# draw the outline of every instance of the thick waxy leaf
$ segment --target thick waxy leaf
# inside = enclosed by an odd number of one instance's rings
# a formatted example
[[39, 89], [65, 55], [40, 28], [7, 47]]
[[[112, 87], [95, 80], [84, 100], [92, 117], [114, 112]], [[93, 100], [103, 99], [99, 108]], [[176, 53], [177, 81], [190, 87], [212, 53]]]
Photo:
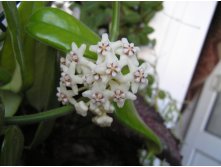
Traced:
[[161, 152], [162, 148], [161, 143], [159, 139], [155, 134], [142, 120], [138, 114], [134, 105], [132, 101], [127, 100], [126, 102], [125, 100], [125, 104], [122, 109], [116, 106], [118, 105], [115, 105], [116, 112], [115, 113], [116, 116], [119, 121], [123, 123], [127, 126], [134, 130], [142, 135], [147, 138], [148, 142], [147, 144], [148, 144], [149, 151], [153, 153], [157, 153]]
[[8, 30], [7, 30], [10, 36], [12, 46], [12, 50], [14, 55], [15, 56], [18, 63], [19, 64], [24, 84], [26, 84], [26, 81], [24, 76], [26, 75], [25, 73], [27, 72], [26, 68], [24, 55], [23, 50], [22, 39], [21, 26], [19, 18], [19, 15], [16, 7], [16, 3], [14, 2], [10, 2], [4, 1], [2, 3], [4, 10], [8, 26]]
[[[34, 40], [24, 33], [24, 26], [29, 18], [33, 12], [40, 8], [44, 6], [45, 2], [21, 2], [20, 7], [19, 5], [19, 9], [18, 13], [14, 3], [8, 2], [10, 3], [5, 3], [5, 5], [7, 16], [7, 22], [9, 22], [8, 34], [7, 32], [6, 37], [6, 38], [4, 42], [3, 48], [0, 54], [0, 65], [1, 69], [5, 71], [4, 75], [4, 79], [2, 74], [1, 76], [0, 81], [4, 84], [8, 83], [11, 79], [13, 75], [16, 65], [16, 57], [18, 61], [18, 63], [20, 59], [20, 62], [24, 62], [26, 69], [24, 73], [23, 72], [25, 82], [24, 87], [26, 88], [32, 84], [33, 78], [33, 60], [34, 44]], [[23, 47], [23, 51], [19, 51], [22, 53], [17, 52], [19, 46], [20, 50], [23, 44], [26, 47]], [[12, 8], [10, 12], [8, 12], [8, 7]], [[16, 23], [14, 23], [14, 19], [16, 19]], [[21, 25], [19, 22], [20, 19]], [[11, 48], [15, 48], [14, 50]], [[15, 53], [16, 50], [16, 55]]]
[[0, 68], [0, 85], [1, 85], [5, 84], [9, 82], [12, 76], [10, 72], [7, 70], [1, 67]]
[[22, 24], [22, 28], [24, 29], [24, 25], [27, 23], [30, 18], [31, 15], [38, 10], [42, 8], [46, 5], [46, 2], [40, 1], [22, 1], [20, 5], [19, 6], [18, 10], [20, 19]]
[[24, 62], [26, 66], [26, 72], [24, 73], [25, 81], [26, 81], [25, 88], [27, 88], [33, 83], [34, 71], [34, 54], [35, 42], [37, 42], [33, 39], [27, 34], [24, 31], [25, 26], [30, 17], [34, 12], [43, 7], [44, 7], [45, 3], [46, 2], [33, 2], [35, 1], [28, 2], [24, 1], [19, 5], [18, 14], [19, 12], [19, 17], [21, 24], [21, 30], [23, 42], [24, 48]]
[[[59, 104], [56, 97], [56, 78], [60, 77], [56, 77], [57, 71], [59, 68], [56, 64], [56, 54], [55, 50], [51, 48], [40, 43], [37, 43], [36, 46], [35, 50], [34, 63], [35, 69], [39, 69], [34, 71], [34, 81], [33, 85], [27, 92], [26, 96], [31, 105], [37, 109], [40, 112], [50, 109], [55, 108], [59, 106]], [[54, 120], [50, 120], [42, 122], [41, 122], [38, 127], [33, 140], [30, 146], [31, 147], [33, 147], [39, 144], [47, 138], [52, 130], [54, 122]]]
[[[99, 41], [99, 37], [85, 25], [78, 20], [72, 16], [66, 13], [65, 12], [55, 8], [44, 8], [39, 10], [34, 14], [33, 14], [26, 27], [27, 32], [33, 37], [40, 41], [58, 49], [65, 52], [69, 51], [71, 48], [71, 43], [74, 42], [79, 46], [83, 43], [88, 44], [95, 44]], [[96, 59], [96, 55], [88, 50], [87, 46], [86, 55], [90, 58]]]
[[39, 111], [43, 111], [47, 108], [51, 97], [56, 96], [55, 91], [56, 91], [55, 84], [56, 83], [55, 76], [56, 53], [53, 49], [41, 44], [42, 43], [38, 43], [36, 44], [35, 53], [35, 57], [34, 62], [35, 60], [34, 67], [35, 65], [34, 81], [33, 86], [27, 91], [26, 96], [30, 104], [34, 107]]
[[10, 82], [0, 87], [0, 90], [8, 90], [13, 92], [16, 93], [20, 91], [22, 86], [22, 80], [20, 68], [19, 64], [16, 62], [16, 67], [14, 73]]
[[20, 129], [16, 126], [9, 126], [5, 131], [5, 136], [2, 144], [0, 158], [0, 165], [11, 165], [9, 166], [17, 165], [17, 163], [22, 154], [23, 149], [24, 145], [24, 138], [22, 133]]
[[[40, 112], [43, 110], [45, 110], [57, 107], [58, 105], [57, 99], [55, 97], [56, 86], [55, 85], [56, 81], [55, 80], [55, 73], [56, 75], [55, 69], [56, 69], [55, 65], [56, 53], [50, 48], [43, 45], [39, 43], [37, 43], [34, 49], [34, 45], [31, 46], [32, 50], [28, 48], [30, 48], [31, 47], [26, 47], [27, 52], [33, 52], [32, 56], [31, 57], [33, 58], [32, 65], [35, 69], [39, 69], [34, 71], [32, 76], [34, 77], [34, 83], [33, 85], [27, 93], [27, 96], [31, 104]], [[47, 120], [49, 121], [44, 121], [39, 124], [32, 142], [30, 146], [30, 148], [36, 146], [45, 140], [49, 135], [52, 130], [54, 124], [54, 120]], [[20, 11], [30, 10], [30, 13], [32, 13], [37, 10], [38, 10], [47, 4], [44, 2], [32, 2], [32, 4], [29, 2], [22, 2], [21, 7], [20, 5], [19, 11], [22, 10]], [[21, 14], [21, 18], [25, 18], [26, 23], [30, 16], [30, 14], [28, 18], [24, 11]], [[27, 37], [26, 41], [37, 42], [35, 41], [29, 37]], [[30, 42], [26, 43], [30, 44]], [[46, 73], [44, 72], [47, 71]]]
[[13, 75], [16, 65], [14, 56], [12, 52], [12, 51], [11, 47], [12, 48], [10, 36], [7, 32], [4, 42], [3, 46], [0, 53], [0, 65], [1, 69], [8, 72], [8, 74], [5, 73], [6, 77], [10, 79], [6, 80], [2, 78], [0, 78], [1, 83], [5, 84], [9, 82], [11, 79]]
[[16, 112], [21, 102], [22, 98], [19, 94], [16, 94], [12, 92], [8, 91], [0, 91], [0, 96], [1, 100], [4, 105], [5, 115], [5, 117], [9, 117], [14, 115]]

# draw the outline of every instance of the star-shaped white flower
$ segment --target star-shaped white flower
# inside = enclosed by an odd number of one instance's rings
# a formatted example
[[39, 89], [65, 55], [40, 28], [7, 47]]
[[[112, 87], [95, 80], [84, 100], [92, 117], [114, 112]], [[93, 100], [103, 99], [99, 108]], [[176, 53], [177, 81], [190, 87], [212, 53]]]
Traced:
[[113, 43], [109, 41], [108, 34], [107, 35], [106, 33], [102, 35], [102, 40], [96, 45], [94, 45], [90, 46], [90, 50], [96, 53], [97, 53], [98, 57], [96, 63], [97, 64], [99, 64], [111, 61], [112, 60], [116, 61], [117, 59], [117, 58], [113, 51], [116, 49], [114, 48], [120, 47], [119, 42], [117, 43]]
[[133, 93], [129, 91], [129, 86], [131, 85], [127, 84], [119, 84], [113, 81], [110, 82], [110, 83], [112, 94], [113, 101], [117, 103], [118, 107], [122, 108], [126, 99], [135, 100], [136, 98], [136, 97]]
[[90, 85], [91, 85], [95, 82], [103, 82], [101, 83], [106, 84], [108, 82], [108, 78], [105, 74], [104, 76], [104, 73], [100, 73], [96, 72], [96, 69], [95, 71], [91, 71], [91, 72], [84, 75], [83, 79], [85, 83], [85, 84]]
[[66, 63], [66, 59], [63, 57], [61, 57], [60, 60], [60, 68], [62, 72], [65, 71], [69, 70], [68, 69], [68, 67]]
[[119, 61], [121, 66], [123, 66], [128, 65], [129, 67], [138, 66], [139, 64], [138, 60], [137, 59], [137, 53], [139, 50], [139, 48], [134, 46], [134, 44], [133, 43], [129, 43], [127, 39], [126, 38], [122, 38], [121, 43], [122, 41], [121, 47], [116, 50], [116, 54], [119, 54], [120, 56], [120, 61]]
[[112, 77], [115, 77], [121, 70], [120, 66], [119, 66], [118, 62], [109, 62], [111, 63], [107, 63], [106, 70], [106, 74]]
[[74, 93], [71, 91], [67, 90], [65, 86], [61, 85], [59, 85], [61, 86], [57, 88], [58, 91], [56, 95], [58, 97], [58, 101], [60, 101], [63, 105], [67, 104], [72, 100], [69, 100], [73, 97]]
[[108, 110], [110, 108], [110, 104], [108, 100], [109, 94], [110, 94], [108, 90], [106, 89], [106, 85], [105, 85], [101, 82], [96, 82], [92, 85], [94, 86], [89, 90], [86, 91], [82, 93], [82, 96], [86, 97], [90, 99], [90, 108], [91, 110], [95, 110], [96, 108], [101, 106], [104, 107], [105, 110]]
[[73, 41], [72, 46], [72, 48], [70, 52], [67, 54], [66, 59], [66, 63], [68, 67], [71, 64], [76, 64], [80, 66], [81, 65], [86, 66], [92, 68], [96, 67], [94, 66], [96, 65], [92, 62], [88, 60], [83, 56], [86, 49], [86, 45], [84, 44], [83, 44], [78, 48], [76, 44]]
[[130, 57], [136, 55], [138, 50], [139, 50], [137, 46], [136, 48], [134, 45], [134, 43], [129, 43], [127, 39], [126, 38], [122, 38], [123, 49], [123, 53], [128, 56]]
[[[96, 45], [90, 46], [90, 50], [96, 53], [99, 58], [95, 61], [91, 60], [83, 56], [87, 45], [82, 45], [78, 48], [76, 44], [72, 42], [72, 48], [65, 58], [60, 58], [60, 66], [62, 72], [60, 82], [60, 87], [57, 94], [58, 100], [65, 104], [69, 103], [75, 106], [76, 112], [82, 116], [86, 116], [89, 108], [92, 113], [96, 115], [93, 119], [93, 122], [103, 127], [110, 126], [113, 120], [113, 119], [106, 114], [114, 112], [114, 107], [112, 102], [116, 102], [119, 107], [123, 107], [126, 99], [135, 100], [136, 98], [135, 93], [141, 88], [147, 85], [147, 75], [150, 71], [147, 64], [143, 63], [139, 68], [139, 63], [137, 59], [137, 53], [139, 49], [135, 47], [133, 43], [129, 43], [124, 37], [121, 41], [110, 42], [107, 34], [102, 34], [102, 40]], [[83, 92], [82, 96], [88, 98], [88, 100], [77, 102], [74, 97], [80, 92]], [[125, 74], [125, 70], [128, 67], [127, 74]]]
[[102, 35], [102, 40], [100, 42], [99, 41], [97, 45], [94, 45], [90, 46], [90, 50], [97, 53], [98, 55], [102, 56], [106, 56], [108, 52], [112, 51], [111, 50], [110, 43], [108, 36], [108, 33], [107, 35], [106, 33]]
[[143, 63], [141, 66], [136, 69], [133, 73], [133, 81], [131, 83], [131, 88], [133, 93], [137, 93], [138, 89], [138, 88], [142, 88], [148, 84], [147, 75], [148, 77], [148, 65], [147, 63]]
[[[83, 78], [79, 75], [75, 75], [73, 70], [71, 74], [70, 67], [66, 72], [62, 72], [61, 74], [60, 83], [65, 86], [67, 87], [71, 87], [74, 95], [77, 95], [78, 93], [78, 88], [77, 84], [83, 84]], [[72, 65], [74, 65], [73, 63]]]

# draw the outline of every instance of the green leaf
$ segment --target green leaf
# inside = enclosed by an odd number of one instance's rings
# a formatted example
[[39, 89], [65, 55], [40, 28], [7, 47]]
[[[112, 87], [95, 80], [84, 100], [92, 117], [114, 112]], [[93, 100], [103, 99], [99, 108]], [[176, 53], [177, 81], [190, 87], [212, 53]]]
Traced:
[[2, 102], [4, 106], [5, 113], [5, 117], [9, 117], [14, 115], [17, 111], [19, 107], [22, 100], [22, 97], [19, 95], [9, 91], [0, 91], [0, 97]]
[[23, 46], [26, 46], [22, 49], [24, 49], [24, 62], [26, 66], [26, 73], [23, 74], [26, 76], [24, 76], [26, 83], [24, 88], [26, 89], [30, 87], [31, 86], [33, 82], [34, 72], [34, 55], [35, 49], [34, 51], [36, 41], [27, 34], [25, 34], [24, 30], [28, 20], [29, 20], [31, 15], [36, 11], [45, 6], [45, 2], [38, 2], [30, 1], [32, 2], [23, 1], [19, 6], [18, 13], [19, 11], [19, 16], [21, 23], [22, 34], [23, 40]]
[[138, 1], [125, 1], [122, 3], [126, 6], [134, 8], [134, 7], [139, 6], [140, 2]]
[[[5, 71], [4, 75], [0, 74], [0, 82], [1, 80], [3, 84], [9, 84], [3, 86], [4, 88], [2, 89], [10, 90], [16, 92], [18, 92], [21, 88], [21, 74], [19, 65], [18, 64], [16, 68], [16, 59], [13, 52], [13, 44], [11, 38], [11, 30], [8, 30], [10, 31], [6, 34], [6, 38], [4, 42], [3, 49], [1, 50], [0, 57], [0, 65], [1, 69]], [[24, 29], [23, 25], [26, 24], [27, 21], [31, 15], [34, 10], [35, 12], [38, 8], [42, 7], [45, 2], [21, 2], [20, 6], [19, 7], [19, 18], [22, 24], [20, 27], [20, 35], [23, 40], [19, 40], [19, 42], [23, 43], [25, 47], [24, 48], [24, 61], [26, 65], [26, 70], [24, 74], [23, 73], [25, 80], [25, 85], [23, 85], [27, 87], [30, 86], [33, 80], [33, 65], [32, 60], [34, 40], [29, 37], [26, 35], [24, 35], [23, 29]], [[18, 15], [17, 14], [13, 14], [13, 16], [11, 16], [7, 19], [18, 19]], [[13, 12], [17, 13], [16, 9], [13, 6]], [[14, 36], [13, 41], [17, 40], [17, 36]], [[18, 29], [16, 28], [18, 27], [13, 27], [13, 31], [15, 31], [14, 28]], [[12, 24], [10, 20], [10, 26], [12, 26], [13, 22]], [[23, 35], [24, 37], [23, 39], [22, 37]], [[7, 82], [12, 81], [9, 83]], [[14, 76], [14, 78], [11, 77]]]
[[166, 93], [162, 90], [159, 90], [158, 92], [158, 96], [160, 99], [164, 99], [166, 97]]
[[5, 38], [4, 43], [0, 53], [0, 67], [6, 71], [8, 71], [9, 74], [8, 75], [10, 78], [8, 82], [5, 83], [8, 83], [10, 81], [13, 75], [16, 65], [15, 58], [12, 52], [12, 51], [11, 47], [12, 49], [11, 41], [9, 33], [6, 33], [6, 40]]
[[155, 80], [154, 76], [149, 74], [147, 77], [148, 81], [148, 85], [150, 86], [154, 84], [153, 83], [155, 82]]
[[149, 85], [146, 90], [146, 92], [147, 96], [152, 97], [152, 89]]
[[22, 1], [20, 5], [19, 6], [18, 10], [19, 14], [19, 17], [21, 21], [22, 27], [24, 30], [24, 25], [27, 24], [28, 20], [29, 20], [31, 15], [38, 10], [42, 8], [46, 5], [46, 2], [42, 1]]
[[7, 70], [1, 67], [0, 68], [0, 85], [1, 85], [5, 84], [9, 82], [12, 76], [10, 72]]
[[[38, 42], [37, 42], [34, 50], [35, 54], [34, 59], [34, 65], [36, 70], [34, 72], [34, 82], [32, 87], [26, 92], [26, 96], [30, 104], [39, 112], [58, 107], [60, 105], [59, 104], [56, 97], [56, 86], [57, 80], [56, 82], [56, 77], [58, 66], [56, 66], [56, 54], [55, 50]], [[42, 142], [49, 136], [54, 124], [54, 120], [49, 120], [47, 121], [41, 122], [38, 127], [32, 142], [30, 146], [30, 148], [36, 146]]]
[[[88, 45], [95, 44], [101, 39], [92, 31], [85, 25], [78, 20], [72, 16], [66, 13], [65, 12], [55, 8], [44, 8], [37, 11], [37, 12], [32, 15], [30, 20], [26, 27], [27, 33], [36, 39], [44, 43], [62, 51], [66, 52], [70, 51], [72, 42], [75, 42], [78, 46], [84, 43]], [[93, 53], [89, 51], [87, 46], [87, 49], [85, 53], [87, 57], [94, 59], [96, 59], [96, 54]]]
[[125, 16], [123, 20], [125, 22], [128, 24], [136, 24], [137, 22], [137, 24], [141, 22], [141, 18], [139, 14], [136, 12], [130, 9], [125, 6], [123, 6], [123, 11], [125, 14]]
[[16, 93], [20, 91], [22, 86], [22, 78], [19, 64], [18, 64], [16, 60], [16, 67], [14, 73], [10, 82], [0, 87], [0, 90], [8, 90], [13, 92]]
[[10, 126], [6, 129], [5, 134], [5, 136], [2, 144], [0, 158], [0, 165], [7, 165], [12, 166], [17, 165], [17, 163], [21, 156], [23, 151], [24, 143], [24, 138], [22, 133], [20, 129], [16, 126]]
[[35, 69], [36, 69], [34, 73], [34, 81], [33, 85], [26, 93], [27, 100], [28, 100], [30, 104], [40, 112], [45, 110], [48, 109], [49, 104], [51, 98], [56, 97], [56, 85], [55, 87], [56, 81], [56, 70], [55, 72], [56, 64], [56, 52], [51, 48], [40, 43], [37, 43], [34, 52], [35, 50], [34, 63]]
[[22, 76], [22, 79], [24, 83], [25, 86], [26, 82], [26, 81], [24, 76], [27, 71], [26, 69], [24, 56], [22, 42], [21, 26], [17, 9], [16, 4], [15, 2], [10, 2], [4, 1], [2, 3], [4, 10], [8, 26], [8, 32], [10, 36], [11, 40], [13, 53], [16, 58], [16, 59], [19, 64]]
[[118, 120], [130, 128], [134, 130], [145, 137], [148, 141], [148, 147], [150, 152], [156, 153], [160, 153], [162, 149], [162, 146], [160, 140], [156, 135], [142, 120], [138, 114], [134, 105], [132, 101], [127, 100], [122, 108], [119, 108], [115, 103], [115, 107], [116, 111], [115, 114]]
[[6, 33], [5, 32], [1, 32], [0, 35], [0, 42], [4, 41], [6, 37]]
[[[60, 105], [59, 104], [56, 97], [56, 87], [57, 69], [59, 69], [56, 63], [56, 54], [55, 50], [38, 42], [34, 51], [35, 51], [34, 62], [35, 69], [36, 69], [34, 73], [34, 83], [32, 87], [26, 92], [26, 96], [30, 104], [39, 112], [58, 107]], [[45, 140], [50, 134], [52, 130], [54, 123], [55, 120], [50, 120], [42, 122], [41, 122], [38, 127], [32, 142], [30, 146], [30, 148], [36, 146]]]

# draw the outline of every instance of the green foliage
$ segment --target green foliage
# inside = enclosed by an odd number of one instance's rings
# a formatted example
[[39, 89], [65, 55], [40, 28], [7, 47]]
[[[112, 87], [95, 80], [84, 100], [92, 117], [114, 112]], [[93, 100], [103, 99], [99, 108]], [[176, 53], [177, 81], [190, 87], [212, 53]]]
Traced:
[[17, 163], [22, 154], [24, 145], [24, 138], [22, 133], [20, 129], [16, 126], [10, 126], [8, 127], [7, 127], [4, 133], [4, 139], [1, 147], [0, 160], [0, 165], [4, 165], [4, 166], [8, 165], [10, 166], [17, 165]]
[[148, 75], [147, 80], [148, 78], [148, 85], [150, 86], [154, 84], [155, 80], [153, 75]]
[[5, 107], [4, 112], [5, 110], [5, 117], [9, 117], [14, 115], [17, 111], [20, 104], [22, 100], [22, 97], [18, 94], [8, 91], [1, 91], [0, 94], [0, 98], [1, 98], [3, 103]]
[[[67, 53], [71, 48], [71, 43], [75, 42], [78, 46], [84, 43], [87, 44], [86, 57], [96, 60], [96, 54], [90, 52], [88, 46], [95, 44], [100, 40], [99, 36], [95, 33], [101, 28], [108, 28], [110, 22], [117, 27], [112, 29], [121, 30], [115, 36], [119, 33], [120, 37], [129, 36], [129, 40], [134, 42], [138, 45], [146, 44], [151, 41], [145, 37], [154, 30], [144, 23], [148, 23], [155, 13], [162, 8], [162, 2], [123, 2], [120, 9], [121, 21], [115, 21], [118, 17], [117, 11], [119, 6], [116, 5], [116, 11], [113, 12], [116, 17], [112, 17], [112, 3], [108, 2], [81, 2], [81, 19], [83, 23], [72, 16], [58, 9], [53, 8], [43, 7], [48, 3], [42, 2], [24, 2], [20, 4], [18, 11], [14, 2], [2, 2], [8, 24], [7, 31], [3, 40], [3, 46], [0, 52], [0, 129], [4, 137], [1, 149], [0, 160], [0, 165], [16, 165], [20, 156], [21, 156], [24, 144], [24, 138], [20, 129], [16, 126], [4, 126], [14, 124], [18, 125], [23, 124], [40, 123], [29, 147], [34, 147], [46, 139], [53, 128], [54, 122], [56, 118], [69, 114], [74, 110], [73, 106], [66, 106], [60, 107], [56, 99], [56, 87], [59, 81], [57, 71], [59, 68], [57, 64], [57, 53], [56, 49]], [[127, 100], [123, 108], [116, 107], [116, 118], [127, 126], [147, 138], [149, 150], [154, 153], [159, 153], [162, 148], [160, 140], [154, 133], [140, 118], [132, 102]], [[25, 107], [32, 106], [34, 114], [30, 114]], [[153, 82], [153, 77], [149, 76], [148, 79], [149, 83]], [[129, 72], [125, 66], [124, 73]], [[20, 107], [25, 111], [18, 112]], [[116, 22], [121, 23], [119, 28]], [[21, 115], [23, 112], [28, 115]]]
[[0, 67], [0, 85], [3, 85], [9, 82], [12, 76], [9, 71], [8, 71], [2, 67]]
[[2, 3], [7, 21], [8, 27], [8, 32], [10, 36], [12, 48], [13, 53], [20, 67], [21, 72], [22, 76], [22, 81], [23, 79], [24, 84], [26, 84], [25, 76], [27, 71], [24, 58], [24, 53], [21, 32], [21, 24], [18, 15], [19, 15], [16, 7], [16, 3], [14, 2], [10, 2], [4, 1], [6, 2], [2, 2]]
[[120, 121], [130, 128], [134, 130], [142, 135], [147, 138], [148, 142], [148, 144], [149, 152], [151, 152], [155, 154], [158, 153], [160, 153], [162, 149], [162, 147], [161, 143], [159, 139], [155, 134], [142, 120], [138, 114], [134, 105], [132, 101], [127, 100], [122, 108], [117, 107], [116, 103], [115, 106], [116, 111], [115, 114], [119, 121]]
[[[56, 62], [56, 51], [53, 49], [38, 42], [35, 44], [34, 53], [34, 69], [36, 69], [34, 72], [34, 82], [32, 86], [26, 93], [26, 99], [28, 100], [29, 104], [33, 106], [38, 112], [41, 112], [50, 109], [55, 108], [59, 106], [59, 104], [56, 97], [56, 85], [58, 76], [57, 75], [57, 70], [59, 69]], [[36, 131], [35, 135], [31, 144], [30, 147], [38, 145], [38, 144], [46, 139], [49, 135], [52, 129], [54, 124], [54, 120], [48, 120], [50, 121], [45, 121], [40, 123]]]
[[[87, 44], [95, 44], [99, 41], [100, 37], [88, 28], [88, 27], [72, 16], [58, 9], [54, 8], [42, 8], [33, 15], [32, 16], [29, 22], [26, 27], [27, 33], [36, 39], [41, 41], [42, 42], [64, 52], [68, 52], [71, 48], [72, 41], [73, 42], [75, 42], [78, 46], [84, 43]], [[85, 54], [90, 58], [95, 59], [96, 59], [96, 55], [88, 50], [88, 46]]]
[[55, 103], [57, 102], [56, 97], [56, 68], [56, 53], [53, 49], [41, 44], [42, 43], [36, 43], [35, 49], [34, 64], [35, 69], [36, 69], [34, 73], [34, 82], [32, 86], [26, 93], [26, 97], [29, 102], [38, 112], [43, 111], [50, 108], [50, 101], [53, 97], [53, 102]]
[[[137, 1], [135, 2], [131, 1], [129, 2], [125, 1], [121, 2], [120, 25], [119, 38], [124, 37], [128, 37], [129, 41], [133, 41], [137, 45], [145, 45], [149, 43], [155, 43], [155, 41], [148, 38], [149, 34], [154, 31], [152, 27], [148, 26], [148, 24], [151, 19], [155, 14], [157, 12], [163, 8], [162, 2], [141, 2]], [[101, 28], [105, 29], [108, 33], [109, 25], [110, 21], [111, 23], [112, 17], [112, 2], [101, 2], [103, 1], [95, 2], [89, 2], [83, 1], [85, 2], [75, 3], [71, 6], [75, 7], [79, 7], [81, 11], [80, 20], [90, 27], [94, 31], [98, 33]]]
[[[16, 60], [16, 64], [14, 73], [10, 81], [11, 82], [9, 82], [6, 84], [0, 87], [0, 91], [2, 90], [6, 90], [11, 91], [15, 93], [17, 93], [21, 90], [22, 86], [22, 78], [19, 64], [18, 64]], [[13, 62], [13, 59], [12, 60]]]
[[[46, 40], [45, 36], [39, 37], [39, 34], [43, 33], [42, 32], [42, 30], [38, 28], [38, 23], [43, 23], [47, 21], [47, 24], [49, 22], [50, 26], [54, 25], [54, 27], [61, 27], [64, 29], [69, 29], [69, 33], [73, 33], [73, 35], [70, 35], [67, 40], [72, 40], [72, 36], [79, 33], [77, 28], [70, 30], [69, 26], [65, 26], [60, 24], [61, 20], [59, 20], [60, 19], [62, 18], [63, 22], [67, 23], [68, 21], [68, 25], [74, 25], [76, 24], [74, 19], [69, 19], [70, 15], [69, 15], [64, 12], [57, 9], [56, 10], [49, 8], [45, 8], [41, 10], [40, 10], [33, 15], [30, 20], [31, 24], [30, 22], [27, 27], [28, 33], [32, 35], [35, 38], [53, 47], [58, 48], [62, 48], [62, 46], [69, 44], [64, 41], [59, 39], [59, 35], [63, 30], [59, 29], [60, 32], [56, 31], [53, 31], [53, 33], [47, 34], [47, 39], [51, 39], [50, 40]], [[136, 110], [132, 103], [130, 102], [126, 102], [123, 108], [118, 108], [116, 105], [116, 110], [117, 110], [116, 114], [118, 119], [134, 130], [143, 135], [150, 141], [149, 145], [148, 145], [150, 150], [155, 153], [157, 153], [161, 151], [161, 144], [158, 137], [145, 125], [138, 115]], [[54, 14], [50, 17], [52, 21], [53, 19], [51, 18], [58, 18], [58, 19], [58, 23], [50, 21], [50, 22], [46, 19], [52, 12]], [[86, 31], [86, 28], [84, 28], [84, 34], [80, 34], [84, 37], [81, 40], [85, 37], [90, 36], [91, 32], [90, 30]], [[42, 24], [42, 29], [49, 29], [46, 24]], [[57, 42], [51, 40], [55, 35], [59, 41]], [[67, 19], [63, 16], [68, 16]], [[83, 23], [79, 25], [83, 26]], [[81, 41], [82, 43], [85, 41]], [[77, 41], [76, 38], [75, 41]]]
[[165, 92], [163, 90], [159, 90], [158, 92], [158, 96], [160, 99], [164, 99], [166, 96]]
[[11, 79], [13, 75], [15, 69], [16, 63], [15, 65], [15, 60], [11, 47], [12, 49], [11, 41], [10, 37], [8, 33], [6, 33], [6, 36], [4, 41], [3, 46], [0, 52], [0, 64], [1, 70], [3, 70], [7, 72], [7, 73], [3, 74], [8, 76], [4, 76], [5, 79], [5, 77], [9, 78], [7, 80], [3, 80], [3, 75], [0, 79], [1, 85], [3, 85], [9, 82]]

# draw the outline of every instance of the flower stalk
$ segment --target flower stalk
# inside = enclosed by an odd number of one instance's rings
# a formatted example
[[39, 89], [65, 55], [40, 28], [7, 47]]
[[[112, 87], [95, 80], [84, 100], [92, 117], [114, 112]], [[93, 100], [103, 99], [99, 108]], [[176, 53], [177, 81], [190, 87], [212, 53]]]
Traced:
[[27, 115], [21, 116], [6, 117], [4, 121], [4, 123], [9, 125], [10, 124], [15, 124], [19, 125], [24, 124], [31, 124], [36, 123], [47, 120], [52, 119], [53, 119], [69, 114], [73, 113], [74, 107], [70, 105], [66, 105], [68, 106], [65, 106], [58, 108], [47, 111], [42, 112], [34, 114]]
[[113, 41], [117, 40], [117, 38], [119, 34], [119, 29], [120, 13], [120, 2], [118, 1], [114, 1], [113, 4], [113, 13], [112, 17], [111, 30], [111, 36], [110, 40]]

